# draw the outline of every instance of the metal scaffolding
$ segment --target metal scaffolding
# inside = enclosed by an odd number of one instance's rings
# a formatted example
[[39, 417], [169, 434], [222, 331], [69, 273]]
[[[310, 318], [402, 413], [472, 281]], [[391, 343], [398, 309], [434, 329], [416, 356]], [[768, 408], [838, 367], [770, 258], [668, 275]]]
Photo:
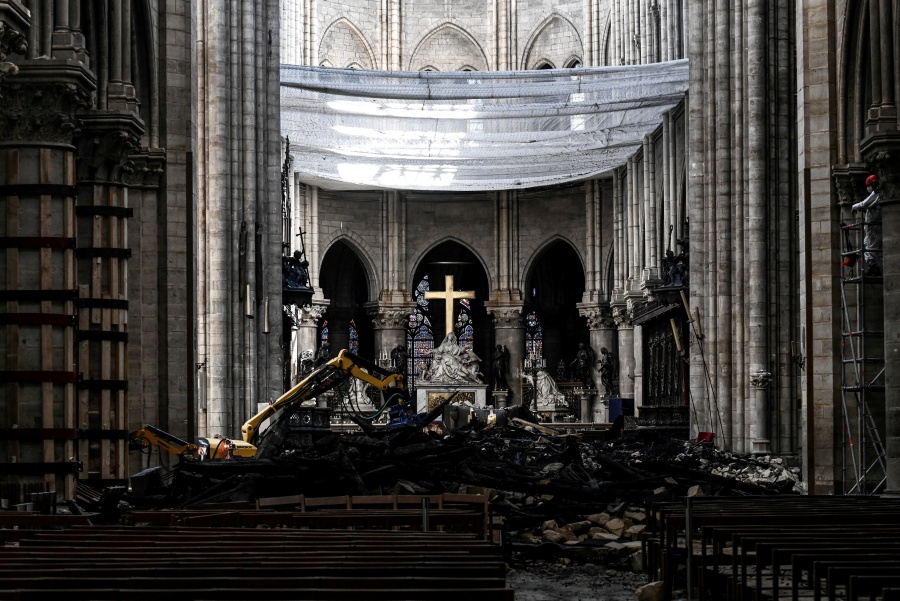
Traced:
[[[877, 494], [883, 489], [886, 480], [885, 461], [885, 448], [877, 425], [884, 420], [884, 402], [885, 380], [882, 289], [883, 278], [877, 262], [873, 261], [873, 249], [864, 248], [863, 233], [866, 223], [842, 224], [844, 247], [841, 264], [842, 340], [842, 427], [844, 486], [844, 494], [853, 495]], [[849, 458], [852, 474], [847, 472]]]

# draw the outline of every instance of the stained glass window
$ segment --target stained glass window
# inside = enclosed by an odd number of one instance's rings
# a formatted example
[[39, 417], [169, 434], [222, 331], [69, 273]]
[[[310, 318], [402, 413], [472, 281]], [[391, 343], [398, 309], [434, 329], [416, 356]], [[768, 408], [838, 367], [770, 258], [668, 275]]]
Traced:
[[419, 283], [414, 292], [414, 299], [417, 305], [413, 313], [409, 315], [407, 326], [407, 347], [408, 351], [407, 372], [407, 384], [409, 388], [413, 388], [418, 377], [425, 373], [431, 364], [434, 345], [434, 337], [432, 327], [429, 318], [429, 301], [424, 297], [424, 293], [430, 290], [430, 284], [427, 274]]
[[320, 342], [328, 344], [329, 342], [329, 328], [327, 320], [323, 321], [321, 333], [320, 338]]
[[474, 330], [470, 313], [471, 307], [470, 303], [468, 299], [460, 299], [460, 311], [455, 326], [456, 334], [459, 346], [468, 351], [472, 351], [474, 346]]
[[525, 368], [529, 370], [536, 370], [544, 366], [543, 349], [543, 338], [541, 325], [536, 313], [533, 311], [526, 316], [525, 323], [526, 326], [525, 331]]
[[359, 355], [359, 346], [358, 333], [355, 322], [352, 318], [349, 324], [349, 343], [348, 348], [349, 352]]

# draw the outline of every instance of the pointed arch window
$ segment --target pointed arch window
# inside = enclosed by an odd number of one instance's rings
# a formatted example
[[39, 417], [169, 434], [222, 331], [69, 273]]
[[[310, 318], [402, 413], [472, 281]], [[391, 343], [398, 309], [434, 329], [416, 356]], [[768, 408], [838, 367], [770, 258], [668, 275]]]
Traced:
[[542, 328], [538, 317], [533, 310], [525, 318], [525, 369], [535, 370], [544, 366], [543, 349], [543, 339]]
[[329, 344], [330, 346], [329, 335], [329, 328], [328, 321], [324, 319], [320, 336], [320, 343]]

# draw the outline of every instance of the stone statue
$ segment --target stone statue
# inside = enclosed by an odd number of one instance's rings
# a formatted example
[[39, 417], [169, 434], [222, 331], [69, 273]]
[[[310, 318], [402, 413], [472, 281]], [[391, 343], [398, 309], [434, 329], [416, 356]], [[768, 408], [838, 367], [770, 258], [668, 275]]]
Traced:
[[600, 378], [602, 385], [604, 386], [607, 397], [613, 396], [618, 394], [615, 384], [617, 366], [616, 359], [613, 353], [602, 346], [600, 351], [601, 357], [597, 362], [599, 366]]
[[509, 352], [507, 348], [498, 344], [493, 354], [493, 388], [496, 390], [507, 390], [508, 386], [506, 376], [508, 372], [509, 360]]
[[433, 349], [431, 366], [421, 379], [429, 383], [455, 384], [472, 383], [481, 383], [480, 360], [472, 351], [467, 351], [459, 346], [455, 334], [450, 332], [437, 348]]
[[283, 257], [283, 288], [286, 290], [306, 290], [309, 286], [309, 280], [308, 261], [302, 258], [302, 254], [300, 250], [295, 250], [292, 257]]
[[570, 365], [572, 368], [573, 377], [581, 381], [584, 387], [589, 388], [593, 388], [593, 368], [595, 355], [590, 346], [584, 343], [579, 343], [575, 358]]
[[524, 375], [525, 379], [533, 386], [534, 393], [537, 409], [551, 409], [556, 407], [565, 405], [565, 396], [559, 389], [556, 383], [546, 370], [541, 368], [533, 375]]
[[302, 351], [299, 368], [301, 378], [306, 376], [314, 369], [315, 363], [314, 356], [316, 355], [312, 349], [309, 349]]
[[406, 373], [408, 356], [408, 352], [405, 345], [397, 345], [390, 351], [391, 366], [393, 371], [397, 373]]
[[864, 255], [866, 275], [876, 276], [882, 273], [876, 256], [881, 250], [882, 229], [881, 224], [882, 219], [881, 196], [879, 189], [879, 181], [877, 175], [869, 175], [866, 180], [866, 187], [869, 194], [865, 199], [852, 206], [852, 212], [864, 211], [864, 234], [863, 245], [865, 249]]

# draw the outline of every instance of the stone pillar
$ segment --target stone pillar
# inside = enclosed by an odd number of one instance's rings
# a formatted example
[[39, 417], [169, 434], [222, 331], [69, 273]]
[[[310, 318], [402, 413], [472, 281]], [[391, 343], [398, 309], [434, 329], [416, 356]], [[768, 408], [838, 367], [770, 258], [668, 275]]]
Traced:
[[[600, 349], [605, 348], [615, 354], [618, 360], [619, 354], [617, 332], [611, 309], [600, 305], [583, 305], [579, 304], [579, 314], [586, 318], [590, 335], [590, 344], [598, 360], [601, 356]], [[597, 390], [594, 405], [591, 409], [589, 422], [608, 422], [608, 396], [602, 386], [599, 370], [595, 366], [592, 370], [594, 386]]]
[[[128, 343], [128, 373], [129, 389], [141, 392], [138, 401], [130, 403], [127, 430], [134, 431], [146, 424], [156, 425], [170, 432], [179, 432], [187, 419], [187, 412], [194, 412], [185, 402], [176, 407], [165, 383], [171, 382], [166, 363], [159, 360], [174, 353], [181, 364], [192, 359], [181, 349], [170, 349], [165, 326], [160, 323], [158, 307], [167, 295], [161, 291], [160, 280], [162, 255], [159, 251], [160, 221], [160, 188], [166, 164], [166, 152], [161, 149], [144, 149], [127, 157], [134, 165], [133, 172], [126, 174], [129, 208], [135, 211], [127, 221], [129, 243], [132, 249], [132, 258], [128, 261], [129, 274]], [[129, 453], [129, 475], [146, 467], [146, 457], [138, 453]], [[186, 286], [171, 290], [178, 297], [172, 300], [184, 306], [188, 303]], [[196, 372], [196, 366], [192, 364], [190, 370]]]
[[[9, 483], [42, 483], [65, 498], [73, 498], [78, 456], [75, 441], [77, 427], [75, 406], [79, 367], [75, 355], [76, 325], [76, 164], [73, 142], [79, 126], [74, 112], [90, 107], [90, 92], [95, 88], [91, 73], [76, 63], [47, 59], [19, 62], [16, 75], [2, 82], [0, 108], [0, 208], [5, 217], [0, 235], [4, 243], [0, 281], [0, 372], [0, 428], [16, 428], [18, 436], [5, 436], [0, 445], [0, 472]], [[10, 3], [0, 3], [5, 30]], [[72, 438], [63, 441], [56, 431], [65, 429]]]
[[886, 474], [887, 480], [885, 493], [894, 496], [900, 496], [900, 198], [895, 197], [882, 200], [883, 210], [882, 224], [883, 240], [884, 303], [885, 367], [885, 404], [886, 422], [884, 439], [886, 450]]
[[619, 365], [619, 389], [621, 398], [635, 399], [635, 339], [635, 330], [626, 311], [616, 308], [614, 314], [614, 318], [618, 333], [618, 346], [617, 350]]
[[900, 497], [900, 175], [896, 167], [896, 149], [900, 147], [900, 133], [893, 131], [871, 137], [863, 142], [863, 154], [868, 157], [872, 171], [879, 176], [882, 209], [883, 289], [885, 382], [885, 423], [883, 439], [886, 457], [886, 494]]
[[507, 376], [510, 394], [509, 405], [522, 405], [522, 386], [524, 354], [524, 342], [523, 305], [496, 304], [488, 301], [486, 305], [487, 312], [493, 316], [495, 345], [504, 345], [509, 351], [509, 372]]
[[[127, 233], [128, 218], [134, 214], [129, 204], [125, 176], [133, 170], [128, 155], [138, 148], [143, 126], [132, 113], [103, 112], [88, 114], [82, 118], [84, 129], [79, 139], [78, 204], [75, 211], [78, 236], [76, 254], [78, 266], [78, 288], [77, 359], [82, 378], [79, 388], [77, 406], [79, 428], [101, 431], [92, 435], [94, 441], [99, 440], [99, 452], [89, 440], [82, 441], [81, 460], [85, 462], [85, 476], [91, 474], [106, 478], [125, 479], [128, 457], [125, 439], [119, 437], [128, 427], [127, 391], [128, 291], [128, 264], [131, 254]], [[119, 431], [105, 437], [102, 432], [106, 430]]]
[[579, 399], [578, 418], [583, 423], [588, 423], [592, 422], [592, 410], [593, 400], [598, 396], [595, 390], [584, 388], [578, 388], [576, 394], [577, 398]]
[[389, 357], [392, 350], [399, 345], [407, 346], [407, 325], [409, 321], [409, 316], [414, 310], [414, 303], [399, 305], [374, 302], [367, 304], [366, 311], [373, 319], [375, 356], [373, 360], [377, 360], [384, 356]]
[[305, 351], [311, 350], [314, 355], [319, 346], [318, 329], [327, 308], [327, 302], [313, 300], [312, 304], [308, 304], [301, 307], [291, 306], [297, 329], [292, 333], [291, 348], [291, 387], [300, 381], [299, 372], [301, 354]]

